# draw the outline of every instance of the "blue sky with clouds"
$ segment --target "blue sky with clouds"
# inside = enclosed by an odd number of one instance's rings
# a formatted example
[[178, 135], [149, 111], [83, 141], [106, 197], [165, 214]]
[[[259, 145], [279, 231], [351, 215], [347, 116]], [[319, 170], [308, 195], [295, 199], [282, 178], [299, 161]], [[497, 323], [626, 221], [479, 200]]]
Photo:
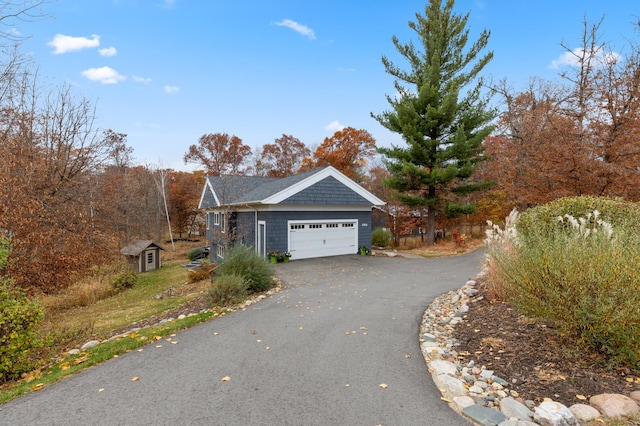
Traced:
[[[95, 102], [98, 126], [127, 134], [137, 162], [187, 170], [194, 168], [183, 164], [182, 155], [205, 133], [225, 132], [236, 135], [253, 148], [269, 143], [283, 134], [291, 134], [313, 148], [344, 125], [370, 131], [381, 145], [403, 142], [369, 116], [389, 108], [384, 95], [393, 93], [393, 79], [384, 72], [380, 57], [385, 54], [401, 67], [406, 66], [390, 42], [394, 34], [403, 42], [418, 41], [406, 23], [424, 10], [426, 0], [58, 0], [51, 0], [42, 6], [43, 18], [30, 22], [20, 22], [16, 30], [28, 37], [20, 50], [31, 55], [48, 84], [71, 83], [76, 93]], [[640, 17], [640, 2], [629, 0], [456, 0], [457, 13], [470, 13], [469, 24], [473, 39], [483, 28], [491, 31], [489, 46], [495, 56], [483, 76], [508, 80], [518, 88], [532, 76], [554, 79], [565, 65], [561, 43], [578, 47], [584, 18], [593, 23], [605, 18], [602, 28], [603, 41], [609, 41], [622, 50], [626, 39], [640, 40], [634, 26]]]

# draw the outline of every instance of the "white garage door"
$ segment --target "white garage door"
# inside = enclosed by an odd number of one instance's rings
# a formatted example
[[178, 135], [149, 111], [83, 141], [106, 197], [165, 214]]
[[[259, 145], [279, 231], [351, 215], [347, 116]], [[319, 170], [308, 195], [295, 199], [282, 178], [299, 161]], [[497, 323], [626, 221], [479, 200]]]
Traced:
[[353, 254], [357, 252], [358, 231], [357, 220], [308, 221], [288, 221], [289, 233], [289, 249], [293, 259], [299, 259], [340, 255]]

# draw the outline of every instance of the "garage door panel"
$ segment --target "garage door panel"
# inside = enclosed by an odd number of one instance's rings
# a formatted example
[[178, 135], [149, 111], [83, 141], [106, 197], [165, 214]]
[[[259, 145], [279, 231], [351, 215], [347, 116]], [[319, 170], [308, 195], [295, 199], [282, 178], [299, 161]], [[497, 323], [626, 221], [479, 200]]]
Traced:
[[292, 255], [292, 259], [298, 259], [339, 255], [350, 254], [356, 253], [357, 249], [357, 220], [343, 220], [341, 221], [330, 221], [314, 223], [289, 223], [289, 250]]

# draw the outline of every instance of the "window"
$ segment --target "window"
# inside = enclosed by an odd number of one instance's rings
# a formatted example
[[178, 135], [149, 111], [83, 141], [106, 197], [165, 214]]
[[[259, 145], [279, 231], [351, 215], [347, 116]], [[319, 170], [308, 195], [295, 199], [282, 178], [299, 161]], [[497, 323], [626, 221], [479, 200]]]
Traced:
[[220, 223], [220, 212], [214, 212], [213, 215], [213, 224], [215, 225], [219, 225]]
[[223, 232], [223, 234], [226, 230], [226, 226], [225, 215], [226, 214], [221, 212], [220, 215], [220, 222], [221, 232]]
[[147, 254], [147, 262], [148, 264], [152, 264], [154, 262], [154, 258], [153, 253], [152, 251], [148, 251]]
[[222, 245], [217, 245], [217, 257], [223, 259], [225, 255], [225, 247]]
[[326, 224], [326, 228], [338, 228], [339, 224], [335, 223], [328, 223], [330, 224]]
[[343, 228], [352, 228], [354, 227], [354, 223], [343, 223], [341, 224]]
[[290, 227], [291, 230], [294, 230], [305, 229], [305, 225], [303, 224], [292, 224]]
[[322, 228], [322, 224], [309, 224], [309, 228], [312, 229], [318, 229]]

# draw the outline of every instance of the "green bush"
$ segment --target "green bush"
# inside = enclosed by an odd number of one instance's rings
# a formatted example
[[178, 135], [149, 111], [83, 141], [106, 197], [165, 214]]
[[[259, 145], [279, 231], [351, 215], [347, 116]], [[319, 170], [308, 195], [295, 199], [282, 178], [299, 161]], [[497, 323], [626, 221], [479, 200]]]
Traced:
[[218, 276], [235, 274], [243, 277], [247, 283], [247, 290], [252, 293], [265, 291], [270, 289], [273, 285], [274, 270], [273, 266], [251, 248], [241, 244], [237, 244], [228, 251], [226, 257], [220, 264], [216, 270], [216, 275]]
[[493, 239], [488, 246], [490, 276], [500, 282], [504, 295], [520, 312], [544, 319], [579, 348], [586, 348], [606, 355], [611, 364], [620, 364], [640, 369], [640, 275], [637, 268], [640, 263], [640, 233], [636, 230], [639, 218], [637, 205], [621, 201], [587, 197], [556, 200], [558, 201], [528, 210], [515, 221], [515, 231], [505, 232], [501, 238]]
[[385, 247], [389, 246], [391, 239], [391, 233], [383, 228], [377, 228], [372, 231], [372, 245], [378, 247]]
[[203, 252], [203, 249], [200, 247], [196, 247], [191, 249], [190, 249], [187, 254], [188, 259], [191, 261], [195, 260], [196, 258], [200, 258]]
[[206, 294], [207, 300], [210, 307], [231, 305], [242, 302], [246, 299], [248, 293], [246, 280], [240, 275], [232, 273], [232, 274], [217, 276], [208, 288]]
[[10, 247], [9, 240], [0, 237], [0, 383], [19, 378], [22, 373], [32, 370], [35, 366], [31, 356], [33, 350], [43, 346], [43, 342], [36, 336], [34, 329], [44, 316], [44, 310], [37, 302], [28, 300], [26, 296], [18, 290], [13, 288], [11, 281], [3, 276], [6, 265]]
[[114, 277], [112, 282], [113, 286], [116, 291], [120, 291], [125, 289], [132, 288], [138, 281], [138, 274], [129, 268], [126, 270], [118, 274]]

